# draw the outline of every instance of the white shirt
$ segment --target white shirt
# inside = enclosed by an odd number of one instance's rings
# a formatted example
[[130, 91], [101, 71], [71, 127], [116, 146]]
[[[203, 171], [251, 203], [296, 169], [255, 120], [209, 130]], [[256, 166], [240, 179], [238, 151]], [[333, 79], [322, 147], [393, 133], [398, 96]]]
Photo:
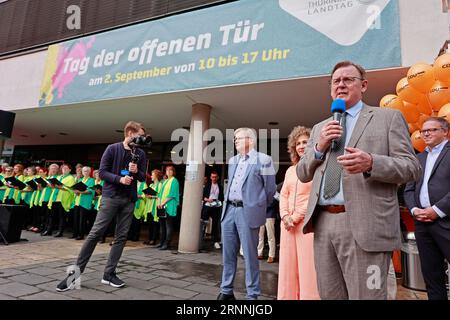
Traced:
[[[431, 206], [429, 197], [428, 184], [432, 171], [437, 160], [443, 148], [447, 142], [447, 140], [445, 140], [439, 144], [432, 149], [428, 147], [426, 149], [427, 153], [428, 153], [424, 170], [424, 176], [423, 183], [421, 187], [419, 196], [420, 204], [423, 208], [427, 208]], [[435, 205], [433, 205], [432, 208], [438, 215], [438, 216], [442, 218], [446, 217], [446, 214], [442, 211]], [[415, 207], [410, 211], [414, 214], [415, 209], [419, 208]]]
[[217, 183], [215, 184], [212, 183], [211, 185], [210, 194], [209, 198], [212, 199], [213, 199], [217, 200], [219, 197], [219, 187]]
[[[360, 113], [363, 107], [364, 106], [361, 100], [350, 108], [346, 110], [347, 115], [346, 116], [345, 130], [346, 130], [345, 142], [345, 146], [347, 146], [349, 142], [357, 121]], [[324, 184], [325, 175], [323, 175], [320, 190], [320, 194], [318, 202], [319, 205], [343, 205], [345, 201], [344, 200], [342, 181], [343, 173], [341, 175], [339, 192], [332, 198], [327, 199], [323, 198], [325, 182]], [[324, 154], [319, 152], [314, 148], [316, 157], [318, 159], [322, 158]]]

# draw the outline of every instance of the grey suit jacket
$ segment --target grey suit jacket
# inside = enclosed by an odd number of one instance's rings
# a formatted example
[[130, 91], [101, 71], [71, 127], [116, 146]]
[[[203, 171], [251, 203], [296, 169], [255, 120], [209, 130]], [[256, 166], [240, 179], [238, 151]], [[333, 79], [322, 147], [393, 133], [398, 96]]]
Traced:
[[[266, 222], [266, 212], [267, 208], [272, 202], [276, 190], [275, 177], [275, 173], [271, 157], [265, 154], [256, 151], [249, 159], [249, 164], [246, 171], [242, 188], [244, 217], [247, 224], [250, 228], [258, 228]], [[229, 160], [228, 182], [228, 187], [225, 196], [225, 201], [223, 206], [222, 219], [223, 220], [228, 206], [226, 201], [228, 200], [229, 191], [235, 171], [238, 165], [239, 157], [235, 156]]]
[[[350, 216], [350, 225], [352, 233], [357, 243], [363, 250], [372, 252], [391, 251], [400, 247], [401, 243], [399, 208], [397, 196], [397, 189], [398, 185], [417, 179], [420, 174], [420, 167], [413, 150], [410, 140], [407, 124], [402, 115], [399, 111], [385, 108], [371, 107], [364, 104], [347, 146], [358, 148], [371, 154], [373, 158], [373, 166], [370, 176], [363, 174], [349, 174], [343, 170], [343, 189], [346, 211]], [[297, 166], [297, 175], [302, 182], [313, 181], [303, 232], [312, 232], [322, 179], [328, 159], [329, 151], [324, 160], [316, 160], [313, 147], [318, 143], [321, 128], [332, 119], [330, 118], [314, 126], [304, 155]]]

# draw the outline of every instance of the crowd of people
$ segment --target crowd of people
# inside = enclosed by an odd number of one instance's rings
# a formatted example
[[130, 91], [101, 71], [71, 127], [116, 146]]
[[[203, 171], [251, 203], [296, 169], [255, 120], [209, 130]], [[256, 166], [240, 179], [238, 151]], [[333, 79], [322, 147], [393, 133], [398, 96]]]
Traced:
[[[386, 299], [390, 293], [388, 276], [391, 265], [392, 252], [401, 246], [400, 212], [397, 191], [406, 184], [405, 201], [415, 221], [417, 243], [429, 299], [447, 299], [444, 260], [450, 261], [450, 145], [448, 141], [449, 123], [443, 118], [431, 117], [425, 121], [420, 131], [428, 148], [417, 157], [413, 149], [405, 120], [398, 110], [370, 107], [361, 100], [368, 87], [365, 71], [361, 66], [347, 60], [337, 64], [331, 72], [330, 91], [333, 101], [340, 100], [345, 104], [339, 121], [329, 118], [315, 125], [312, 129], [301, 126], [294, 127], [288, 138], [288, 150], [292, 163], [287, 171], [283, 182], [276, 185], [274, 168], [271, 157], [255, 150], [256, 136], [254, 129], [244, 128], [235, 129], [234, 139], [237, 155], [229, 160], [227, 189], [222, 188], [217, 172], [211, 172], [210, 181], [204, 185], [200, 218], [201, 232], [205, 233], [207, 222], [212, 220], [211, 235], [215, 249], [222, 249], [223, 269], [218, 300], [234, 300], [234, 283], [239, 252], [244, 256], [247, 299], [254, 300], [261, 294], [259, 260], [263, 259], [264, 235], [267, 230], [269, 249], [267, 263], [274, 263], [276, 256], [275, 225], [276, 217], [280, 219], [278, 299]], [[148, 222], [149, 234], [146, 244], [155, 245], [158, 238], [161, 251], [168, 249], [173, 233], [174, 222], [180, 202], [180, 192], [173, 165], [165, 167], [165, 177], [159, 169], [151, 171], [151, 183], [146, 182], [145, 154], [139, 149], [138, 161], [134, 161], [128, 143], [134, 138], [145, 133], [142, 124], [130, 122], [125, 126], [125, 141], [109, 145], [102, 157], [100, 168], [91, 174], [91, 168], [78, 165], [74, 176], [69, 165], [51, 164], [48, 169], [31, 167], [25, 169], [19, 164], [2, 168], [0, 196], [4, 203], [25, 204], [30, 208], [27, 223], [29, 230], [48, 235], [57, 227], [56, 237], [62, 236], [68, 213], [73, 210], [73, 237], [80, 240], [89, 233], [76, 262], [82, 273], [98, 241], [103, 238], [110, 224], [115, 222], [115, 237], [102, 282], [119, 288], [125, 283], [116, 276], [115, 270], [127, 238], [133, 240], [139, 239], [141, 223]], [[56, 287], [59, 292], [75, 287], [70, 274]], [[22, 189], [7, 181], [12, 176], [28, 185]], [[70, 188], [80, 183], [88, 187], [84, 191]], [[30, 181], [38, 186], [34, 189]]]
[[[54, 163], [47, 167], [35, 166], [25, 167], [21, 163], [11, 166], [7, 163], [3, 163], [0, 169], [0, 203], [16, 205], [22, 205], [26, 210], [22, 228], [46, 236], [63, 237], [65, 230], [71, 232], [70, 238], [82, 241], [92, 228], [100, 207], [104, 182], [99, 175], [99, 171], [80, 164], [76, 165], [74, 174], [71, 173], [72, 169], [70, 164], [65, 163], [61, 165]], [[167, 165], [165, 175], [158, 169], [152, 170], [148, 181], [138, 182], [138, 199], [134, 207], [132, 223], [128, 235], [128, 239], [134, 241], [140, 240], [142, 224], [148, 228], [148, 238], [143, 244], [153, 245], [164, 250], [168, 249], [173, 231], [174, 218], [179, 201], [179, 185], [175, 175], [175, 168]], [[167, 205], [168, 193], [177, 199], [169, 209], [167, 218], [160, 218], [157, 214], [158, 207]], [[116, 223], [114, 218], [99, 242], [104, 243], [107, 236], [113, 236]], [[147, 194], [143, 191], [149, 188], [153, 190], [152, 194]], [[17, 181], [10, 179], [14, 177]]]

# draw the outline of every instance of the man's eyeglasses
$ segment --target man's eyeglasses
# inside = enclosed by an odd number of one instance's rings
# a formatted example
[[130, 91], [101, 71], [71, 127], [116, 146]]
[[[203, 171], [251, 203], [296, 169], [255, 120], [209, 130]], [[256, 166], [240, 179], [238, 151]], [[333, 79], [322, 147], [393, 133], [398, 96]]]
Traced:
[[425, 134], [435, 133], [435, 132], [444, 128], [441, 127], [439, 128], [432, 128], [428, 129], [420, 130], [420, 134], [424, 135]]
[[237, 142], [235, 141], [242, 140], [250, 137], [234, 137], [234, 141]]
[[344, 84], [344, 85], [348, 86], [352, 85], [355, 81], [357, 79], [361, 80], [361, 81], [365, 80], [365, 79], [357, 77], [342, 77], [344, 78], [333, 79], [329, 80], [329, 84], [332, 86], [336, 87], [337, 86], [341, 83], [341, 80]]

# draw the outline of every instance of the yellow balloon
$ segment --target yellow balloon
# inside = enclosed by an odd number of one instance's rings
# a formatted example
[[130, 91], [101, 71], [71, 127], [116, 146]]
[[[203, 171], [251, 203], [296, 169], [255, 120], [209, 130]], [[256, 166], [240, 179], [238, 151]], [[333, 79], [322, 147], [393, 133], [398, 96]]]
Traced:
[[400, 110], [404, 109], [403, 108], [403, 102], [397, 95], [391, 94], [389, 94], [385, 96], [380, 100], [380, 106], [383, 107]]
[[450, 102], [450, 90], [449, 86], [444, 83], [440, 81], [436, 81], [432, 87], [430, 89], [428, 93], [428, 98], [433, 110], [438, 111], [444, 105]]
[[407, 74], [408, 83], [415, 89], [423, 93], [427, 93], [435, 81], [435, 77], [433, 69], [431, 65], [424, 63], [418, 63], [410, 67]]
[[425, 150], [426, 146], [426, 145], [421, 136], [419, 130], [414, 131], [411, 136], [411, 141], [414, 148], [420, 152], [422, 152]]
[[419, 102], [417, 106], [419, 111], [420, 112], [424, 114], [431, 115], [433, 111], [431, 104], [429, 103], [428, 96], [423, 94], [422, 94]]
[[408, 82], [407, 78], [405, 77], [404, 77], [397, 83], [396, 90], [397, 95], [404, 101], [406, 101], [414, 104], [418, 104], [419, 103], [421, 98], [422, 98], [422, 93], [419, 91], [413, 88]]
[[401, 111], [405, 118], [407, 122], [412, 123], [414, 123], [418, 121], [420, 116], [420, 113], [417, 107], [417, 105], [404, 101], [403, 100], [403, 105], [404, 105]]
[[447, 84], [450, 84], [450, 53], [445, 53], [437, 58], [434, 63], [433, 69], [434, 69], [435, 78]]
[[441, 117], [445, 118], [447, 121], [448, 122], [450, 123], [450, 103], [448, 103], [441, 107], [441, 109], [439, 111], [438, 116]]

